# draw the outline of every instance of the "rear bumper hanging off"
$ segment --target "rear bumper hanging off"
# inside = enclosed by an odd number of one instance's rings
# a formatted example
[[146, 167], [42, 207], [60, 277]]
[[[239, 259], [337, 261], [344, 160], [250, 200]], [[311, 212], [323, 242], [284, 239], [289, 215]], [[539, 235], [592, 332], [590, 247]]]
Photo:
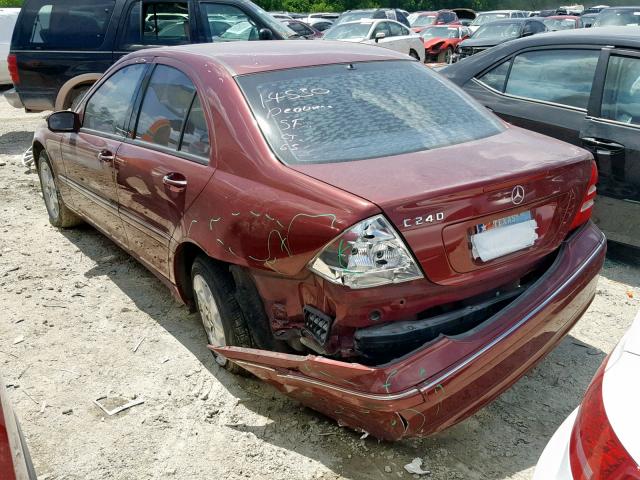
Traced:
[[563, 243], [553, 264], [538, 280], [507, 305], [481, 324], [464, 334], [438, 337], [413, 351], [384, 365], [374, 367], [311, 355], [303, 356], [236, 347], [209, 347], [300, 402], [335, 419], [341, 424], [365, 431], [378, 438], [389, 440], [428, 435], [454, 425], [487, 404], [515, 382], [556, 346], [589, 306], [595, 294], [598, 273], [602, 266], [606, 251], [606, 239], [594, 224], [589, 222], [575, 232]]

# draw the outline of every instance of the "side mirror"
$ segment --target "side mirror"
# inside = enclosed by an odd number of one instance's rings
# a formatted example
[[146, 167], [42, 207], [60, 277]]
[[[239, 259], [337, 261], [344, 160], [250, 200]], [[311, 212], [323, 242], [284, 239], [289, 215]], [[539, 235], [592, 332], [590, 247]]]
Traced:
[[375, 41], [377, 42], [381, 39], [385, 38], [386, 37], [386, 33], [384, 32], [377, 32], [375, 36]]
[[259, 39], [262, 40], [272, 40], [273, 38], [273, 33], [270, 29], [266, 28], [261, 28], [259, 31]]
[[53, 132], [66, 133], [77, 133], [80, 127], [80, 122], [78, 114], [72, 111], [59, 111], [50, 115], [47, 119], [47, 125], [49, 130]]

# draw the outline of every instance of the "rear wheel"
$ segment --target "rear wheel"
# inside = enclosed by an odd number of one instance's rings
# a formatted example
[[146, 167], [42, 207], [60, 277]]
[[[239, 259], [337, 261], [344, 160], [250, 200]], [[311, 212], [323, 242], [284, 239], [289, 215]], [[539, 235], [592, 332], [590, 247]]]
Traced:
[[60, 228], [65, 228], [74, 226], [83, 222], [77, 215], [67, 208], [62, 197], [59, 192], [52, 168], [47, 155], [44, 150], [39, 154], [38, 166], [38, 170], [43, 198], [47, 209], [50, 223], [54, 226]]
[[[195, 301], [209, 344], [215, 346], [228, 346], [253, 347], [249, 330], [241, 310], [234, 295], [233, 279], [228, 271], [204, 257], [197, 257], [193, 264], [191, 277]], [[240, 373], [245, 371], [227, 360], [224, 356], [213, 353], [216, 361], [219, 365], [234, 373]]]

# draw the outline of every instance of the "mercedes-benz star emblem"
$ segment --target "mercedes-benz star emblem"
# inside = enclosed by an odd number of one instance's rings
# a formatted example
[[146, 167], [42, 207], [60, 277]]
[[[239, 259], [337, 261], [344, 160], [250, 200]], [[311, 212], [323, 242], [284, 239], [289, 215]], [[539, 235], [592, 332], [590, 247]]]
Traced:
[[522, 203], [524, 200], [525, 195], [525, 191], [523, 187], [520, 185], [516, 185], [513, 189], [511, 193], [511, 200], [514, 205], [518, 205]]

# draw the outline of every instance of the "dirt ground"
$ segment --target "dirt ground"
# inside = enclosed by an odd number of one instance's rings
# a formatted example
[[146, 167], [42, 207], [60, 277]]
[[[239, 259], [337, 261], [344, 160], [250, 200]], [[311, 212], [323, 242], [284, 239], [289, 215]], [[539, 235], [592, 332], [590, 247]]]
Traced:
[[[23, 168], [20, 158], [43, 114], [25, 114], [0, 100], [0, 372], [23, 427], [40, 479], [149, 479], [154, 478], [277, 479], [363, 479], [412, 478], [402, 467], [419, 456], [434, 479], [528, 479], [549, 436], [577, 405], [596, 368], [622, 335], [640, 306], [640, 265], [631, 258], [609, 258], [601, 275], [597, 298], [569, 336], [537, 367], [487, 408], [452, 429], [433, 437], [390, 444], [364, 438], [303, 407], [256, 380], [236, 377], [217, 367], [207, 349], [198, 316], [175, 302], [159, 281], [107, 239], [89, 227], [60, 231], [49, 226], [36, 174]], [[92, 401], [106, 395], [113, 399], [144, 399], [144, 403], [113, 416], [106, 416]]]

